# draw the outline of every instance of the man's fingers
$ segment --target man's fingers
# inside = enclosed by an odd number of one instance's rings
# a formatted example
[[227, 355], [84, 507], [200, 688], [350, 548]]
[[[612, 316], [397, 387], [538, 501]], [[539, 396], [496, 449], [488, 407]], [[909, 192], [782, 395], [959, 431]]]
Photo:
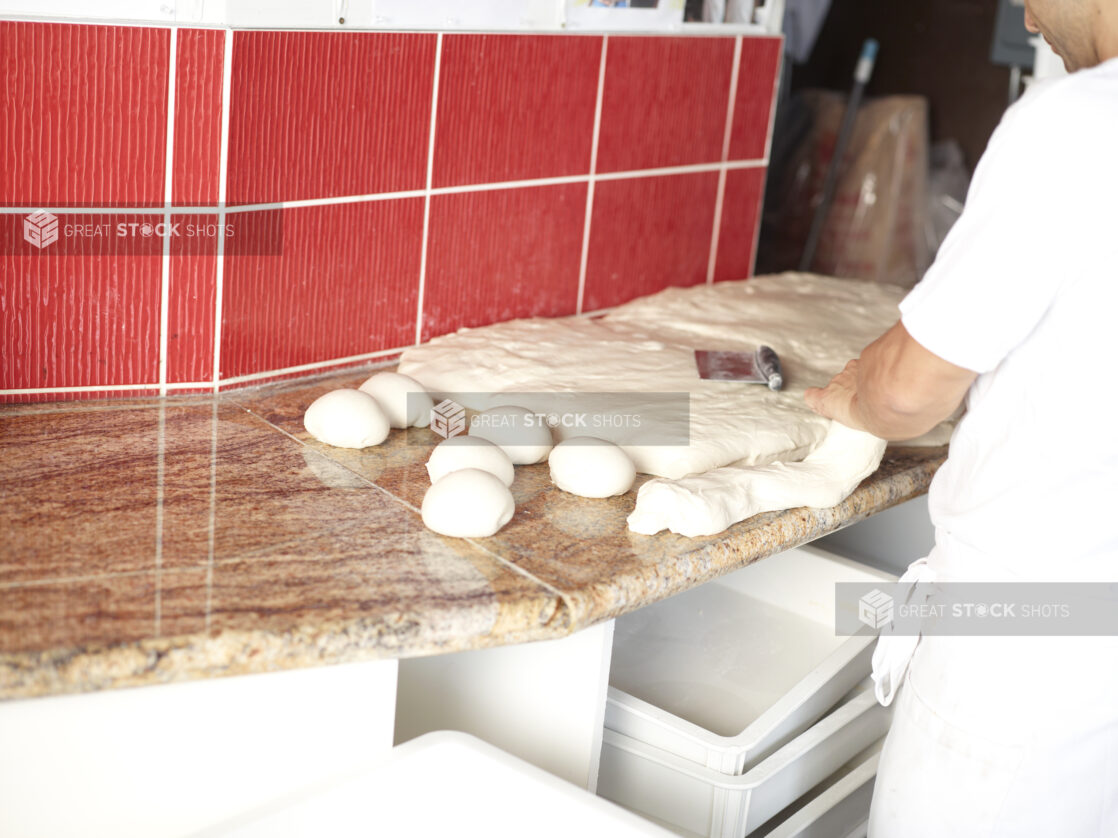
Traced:
[[805, 390], [804, 397], [806, 403], [815, 413], [821, 413], [823, 404], [823, 390], [818, 388], [810, 388]]

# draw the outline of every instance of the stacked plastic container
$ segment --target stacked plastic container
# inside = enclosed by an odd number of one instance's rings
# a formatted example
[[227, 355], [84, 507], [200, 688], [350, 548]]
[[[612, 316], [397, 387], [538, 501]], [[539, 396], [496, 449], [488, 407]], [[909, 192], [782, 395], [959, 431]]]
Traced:
[[616, 624], [598, 793], [684, 835], [736, 838], [752, 834], [802, 838], [856, 834], [866, 818], [876, 767], [876, 750], [889, 725], [888, 711], [877, 704], [866, 684], [875, 635], [836, 636], [834, 630], [835, 582], [894, 581], [895, 577], [814, 547], [801, 547], [766, 559], [693, 590], [621, 618]]

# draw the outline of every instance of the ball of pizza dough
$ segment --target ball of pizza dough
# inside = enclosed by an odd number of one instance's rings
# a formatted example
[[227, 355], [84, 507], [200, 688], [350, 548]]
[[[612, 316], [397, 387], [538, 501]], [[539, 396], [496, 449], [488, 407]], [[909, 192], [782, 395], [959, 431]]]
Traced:
[[553, 445], [551, 431], [538, 415], [523, 407], [508, 405], [503, 405], [488, 409], [475, 416], [470, 425], [469, 435], [486, 439], [502, 448], [513, 464], [533, 464], [545, 460]]
[[464, 538], [492, 536], [512, 518], [514, 511], [514, 500], [507, 486], [496, 476], [480, 469], [469, 468], [449, 473], [437, 480], [425, 494], [421, 509], [423, 523], [430, 529], [443, 535]]
[[429, 425], [433, 401], [421, 383], [408, 376], [393, 372], [381, 372], [375, 374], [361, 384], [359, 389], [373, 397], [385, 412], [392, 428], [425, 427]]
[[390, 426], [388, 419], [378, 403], [371, 395], [356, 389], [338, 389], [322, 395], [309, 406], [304, 415], [304, 427], [314, 438], [331, 446], [358, 449], [380, 444], [388, 435]]
[[603, 498], [623, 494], [631, 488], [635, 479], [636, 471], [634, 464], [625, 451], [615, 444], [605, 440], [584, 436], [570, 438], [555, 446], [548, 459], [552, 482], [563, 491], [588, 498]]
[[486, 471], [500, 479], [507, 486], [511, 486], [514, 479], [514, 466], [506, 453], [498, 446], [486, 439], [475, 436], [462, 435], [446, 439], [434, 448], [426, 465], [427, 471], [433, 484], [448, 473], [470, 468]]

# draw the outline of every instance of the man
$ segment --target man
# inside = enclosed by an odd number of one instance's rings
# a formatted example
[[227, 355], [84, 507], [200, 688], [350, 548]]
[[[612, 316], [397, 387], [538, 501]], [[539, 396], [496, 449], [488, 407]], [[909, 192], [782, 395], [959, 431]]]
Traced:
[[[901, 304], [902, 319], [823, 388], [807, 391], [807, 401], [816, 412], [894, 441], [917, 436], [951, 414], [965, 396], [968, 409], [952, 437], [949, 456], [928, 493], [937, 546], [902, 578], [911, 581], [1118, 582], [1118, 313], [1118, 0], [1026, 0], [1028, 28], [1044, 35], [1073, 75], [1033, 89], [1006, 113], [977, 169], [964, 212], [926, 276]], [[924, 836], [1118, 836], [1118, 641], [1109, 637], [931, 637], [882, 639], [874, 658], [874, 680], [882, 703], [899, 698], [881, 759], [870, 819], [870, 838], [920, 838]]]

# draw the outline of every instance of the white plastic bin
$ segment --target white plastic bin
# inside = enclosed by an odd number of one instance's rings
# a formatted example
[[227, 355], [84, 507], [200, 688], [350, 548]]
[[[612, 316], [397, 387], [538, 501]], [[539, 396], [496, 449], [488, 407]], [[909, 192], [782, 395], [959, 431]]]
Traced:
[[617, 619], [605, 719], [606, 729], [697, 764], [730, 775], [741, 774], [818, 720], [868, 675], [875, 636], [838, 637], [834, 633], [835, 582], [894, 581], [896, 577], [809, 545], [770, 557], [693, 590]]
[[687, 835], [714, 838], [743, 838], [797, 800], [884, 735], [889, 725], [889, 710], [879, 705], [872, 692], [859, 693], [743, 775], [734, 776], [721, 773], [607, 729], [604, 734], [598, 794]]
[[765, 838], [865, 838], [868, 830], [868, 817], [880, 754], [880, 749], [814, 798], [776, 828], [766, 834]]

